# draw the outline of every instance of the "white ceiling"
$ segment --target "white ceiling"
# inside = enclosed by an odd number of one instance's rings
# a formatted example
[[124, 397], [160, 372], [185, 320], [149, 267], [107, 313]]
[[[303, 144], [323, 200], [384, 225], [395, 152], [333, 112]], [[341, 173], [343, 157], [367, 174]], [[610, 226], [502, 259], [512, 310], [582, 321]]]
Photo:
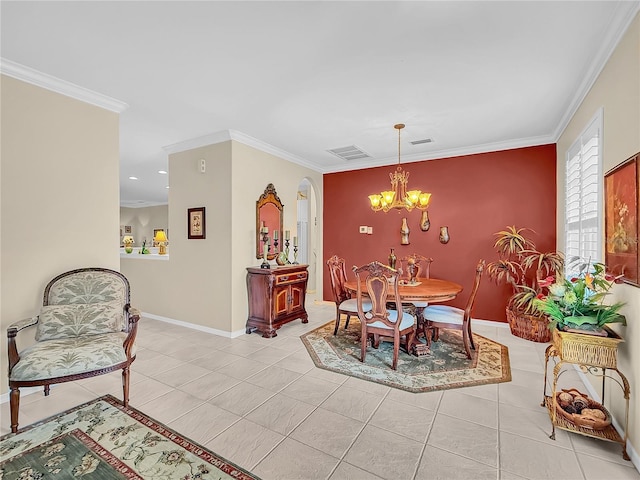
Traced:
[[[3, 73], [11, 74], [8, 65], [26, 67], [128, 104], [121, 114], [121, 205], [136, 206], [167, 203], [167, 177], [156, 172], [168, 168], [164, 147], [205, 135], [220, 134], [263, 142], [287, 158], [324, 173], [395, 163], [398, 159], [396, 122], [408, 125], [402, 132], [402, 162], [555, 142], [638, 9], [639, 1], [440, 2], [432, 1], [288, 1], [58, 2], [2, 1], [0, 5]], [[344, 161], [326, 150], [356, 145], [373, 158]], [[408, 142], [432, 137], [433, 143], [414, 146]]]

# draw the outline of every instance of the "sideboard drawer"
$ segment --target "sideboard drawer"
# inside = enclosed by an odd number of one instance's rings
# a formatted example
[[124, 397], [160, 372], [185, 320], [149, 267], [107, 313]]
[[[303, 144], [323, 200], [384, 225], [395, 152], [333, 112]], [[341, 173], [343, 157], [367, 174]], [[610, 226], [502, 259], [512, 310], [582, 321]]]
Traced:
[[281, 285], [286, 284], [303, 281], [307, 281], [307, 271], [302, 272], [298, 272], [286, 274], [276, 275], [276, 285]]

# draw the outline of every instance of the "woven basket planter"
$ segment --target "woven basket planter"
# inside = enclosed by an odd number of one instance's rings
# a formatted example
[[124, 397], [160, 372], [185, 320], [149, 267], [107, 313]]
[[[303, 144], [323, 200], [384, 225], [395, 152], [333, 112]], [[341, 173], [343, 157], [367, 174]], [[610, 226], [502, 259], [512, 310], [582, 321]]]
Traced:
[[518, 313], [507, 307], [506, 314], [510, 328], [512, 334], [521, 338], [531, 341], [545, 343], [551, 341], [551, 332], [548, 326], [549, 322], [546, 316], [537, 316]]
[[608, 335], [607, 337], [578, 333], [560, 331], [556, 329], [553, 330], [553, 342], [556, 349], [561, 360], [568, 362], [589, 365], [602, 368], [617, 368], [617, 358], [618, 344], [624, 340], [615, 332], [606, 326], [604, 328]]

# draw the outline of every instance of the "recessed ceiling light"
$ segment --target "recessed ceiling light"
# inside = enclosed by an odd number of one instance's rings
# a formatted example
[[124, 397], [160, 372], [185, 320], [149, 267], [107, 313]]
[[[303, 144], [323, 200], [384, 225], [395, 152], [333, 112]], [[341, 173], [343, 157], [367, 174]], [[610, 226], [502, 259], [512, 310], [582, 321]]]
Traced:
[[169, 189], [170, 187], [168, 185], [164, 188]]
[[158, 173], [161, 174], [166, 174], [169, 173], [163, 170], [159, 170]]
[[129, 179], [132, 180], [138, 180], [138, 177], [132, 176], [130, 176]]

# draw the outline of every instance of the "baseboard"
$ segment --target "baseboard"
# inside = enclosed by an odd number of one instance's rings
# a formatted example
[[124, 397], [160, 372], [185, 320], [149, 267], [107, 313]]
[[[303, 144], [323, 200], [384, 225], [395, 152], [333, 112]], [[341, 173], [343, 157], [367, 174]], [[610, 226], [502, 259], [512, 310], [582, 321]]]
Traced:
[[232, 332], [224, 331], [182, 321], [149, 313], [145, 312], [141, 312], [141, 317], [148, 318], [184, 327], [228, 338], [235, 338], [245, 334], [246, 332], [245, 328]]
[[[578, 365], [573, 365], [574, 368], [578, 373], [588, 393], [592, 399], [602, 404], [602, 399], [600, 395], [596, 390], [585, 373], [580, 368]], [[640, 457], [628, 438], [627, 438], [626, 449], [632, 463], [638, 472], [640, 473]], [[612, 418], [612, 423], [617, 431], [622, 437], [624, 434], [624, 429], [610, 411]]]

